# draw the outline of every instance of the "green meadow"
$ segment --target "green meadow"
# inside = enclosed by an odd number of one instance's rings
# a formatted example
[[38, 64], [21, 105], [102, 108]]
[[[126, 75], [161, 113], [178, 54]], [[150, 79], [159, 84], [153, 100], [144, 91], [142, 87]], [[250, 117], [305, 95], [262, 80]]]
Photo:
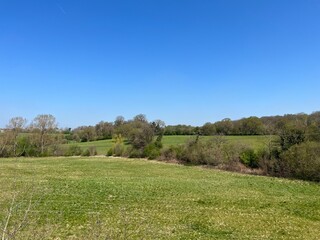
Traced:
[[[255, 149], [263, 148], [267, 143], [269, 141], [269, 137], [267, 136], [223, 136], [222, 138], [230, 142], [238, 142], [246, 145], [251, 147]], [[112, 147], [113, 143], [112, 138], [107, 140], [94, 141], [90, 142], [77, 143], [75, 144], [79, 146], [84, 150], [90, 147], [96, 147], [98, 155], [105, 155], [110, 148]], [[169, 147], [167, 146], [174, 145], [183, 144], [190, 139], [194, 139], [197, 137], [195, 136], [181, 135], [177, 135], [175, 136], [163, 136], [162, 142], [164, 147]], [[200, 138], [204, 140], [207, 140], [211, 138], [213, 138], [209, 136], [201, 136]]]
[[220, 171], [197, 166], [187, 166], [135, 159], [97, 157], [59, 157], [55, 158], [34, 158], [0, 159], [0, 217], [1, 231], [8, 222], [7, 231], [15, 234], [15, 239], [300, 239], [319, 239], [320, 219], [320, 184], [310, 182], [240, 174]]

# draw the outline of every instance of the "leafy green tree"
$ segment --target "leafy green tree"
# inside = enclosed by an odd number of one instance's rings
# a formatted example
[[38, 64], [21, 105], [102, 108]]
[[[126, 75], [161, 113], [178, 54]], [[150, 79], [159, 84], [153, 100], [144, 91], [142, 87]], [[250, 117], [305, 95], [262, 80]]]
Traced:
[[308, 126], [306, 132], [306, 136], [309, 141], [316, 141], [320, 142], [320, 112], [314, 112], [308, 116]]
[[232, 133], [233, 128], [233, 124], [231, 120], [232, 119], [226, 118], [222, 120], [215, 123], [215, 126], [217, 134], [219, 134], [228, 135]]
[[202, 135], [209, 136], [215, 135], [217, 133], [215, 125], [209, 122], [205, 123], [201, 128], [201, 131]]
[[149, 124], [144, 114], [140, 114], [135, 117], [134, 117], [133, 121], [130, 121], [126, 123], [128, 131], [125, 133], [127, 138], [132, 145], [135, 149], [142, 149], [152, 142], [153, 138], [155, 135], [155, 130], [152, 125], [153, 124]]
[[257, 117], [248, 117], [250, 118], [245, 118], [240, 121], [240, 131], [242, 135], [260, 135], [264, 133], [264, 127], [262, 121]]

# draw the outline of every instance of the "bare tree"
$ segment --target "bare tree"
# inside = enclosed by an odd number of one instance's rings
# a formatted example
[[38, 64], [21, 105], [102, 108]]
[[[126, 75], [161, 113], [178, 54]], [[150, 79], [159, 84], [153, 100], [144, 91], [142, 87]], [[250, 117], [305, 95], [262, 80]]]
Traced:
[[15, 117], [11, 119], [10, 120], [8, 126], [7, 124], [7, 129], [9, 130], [11, 137], [11, 142], [13, 150], [13, 154], [16, 158], [19, 154], [17, 151], [18, 143], [18, 138], [20, 133], [21, 133], [25, 126], [27, 121], [26, 120], [25, 118], [21, 117]]
[[54, 116], [49, 114], [41, 114], [43, 115], [38, 115], [33, 121], [32, 126], [36, 131], [39, 135], [39, 143], [41, 150], [41, 154], [43, 154], [46, 146], [48, 143], [49, 139], [48, 134], [53, 132], [57, 127], [57, 125], [56, 120]]
[[7, 153], [7, 149], [10, 141], [10, 137], [7, 131], [6, 131], [2, 133], [1, 132], [0, 139], [0, 157], [2, 157], [6, 155]]

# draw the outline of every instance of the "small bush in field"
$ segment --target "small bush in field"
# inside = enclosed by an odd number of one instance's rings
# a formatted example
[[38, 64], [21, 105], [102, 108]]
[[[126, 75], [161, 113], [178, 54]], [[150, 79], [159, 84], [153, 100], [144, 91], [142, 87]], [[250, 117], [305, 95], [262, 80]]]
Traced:
[[163, 160], [181, 160], [183, 151], [183, 146], [178, 145], [176, 146], [171, 146], [162, 150], [161, 153], [160, 159]]
[[109, 148], [106, 155], [108, 156], [112, 156], [113, 154], [113, 149], [111, 148]]
[[92, 146], [89, 147], [89, 148], [85, 150], [82, 154], [82, 156], [93, 156], [97, 155], [96, 147]]
[[97, 155], [97, 151], [95, 146], [90, 146], [88, 150], [89, 150], [90, 154], [90, 156], [94, 156]]
[[159, 144], [153, 143], [152, 143], [148, 145], [144, 148], [143, 153], [143, 155], [149, 159], [155, 159], [159, 157], [161, 152], [160, 151]]
[[89, 149], [87, 149], [83, 151], [81, 155], [82, 156], [90, 156], [90, 152]]
[[123, 156], [125, 149], [123, 144], [121, 143], [116, 143], [113, 148], [113, 155], [118, 156]]
[[80, 156], [82, 154], [82, 150], [80, 146], [76, 145], [70, 145], [66, 151], [65, 154], [65, 156]]
[[185, 145], [181, 160], [195, 164], [206, 164], [214, 166], [216, 166], [225, 162], [227, 156], [224, 148], [226, 143], [219, 138], [214, 138], [209, 141], [202, 141], [200, 140], [190, 141]]
[[258, 162], [259, 160], [258, 156], [253, 149], [247, 149], [240, 154], [240, 159], [242, 163], [249, 167], [253, 168], [257, 168], [259, 166]]
[[143, 150], [142, 149], [130, 148], [127, 153], [129, 158], [141, 158], [145, 157], [143, 153]]

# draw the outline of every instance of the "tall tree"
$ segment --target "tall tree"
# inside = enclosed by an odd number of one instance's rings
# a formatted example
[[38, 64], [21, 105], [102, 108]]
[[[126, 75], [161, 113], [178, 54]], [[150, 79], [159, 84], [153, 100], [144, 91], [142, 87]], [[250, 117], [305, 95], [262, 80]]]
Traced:
[[124, 124], [125, 122], [125, 118], [122, 116], [117, 116], [114, 122], [114, 126], [117, 127], [118, 127]]
[[11, 118], [8, 125], [7, 126], [7, 130], [10, 132], [12, 149], [13, 153], [13, 154], [16, 158], [19, 154], [17, 151], [18, 147], [18, 138], [20, 133], [21, 133], [25, 126], [27, 121], [26, 120], [25, 118], [21, 117], [13, 117], [15, 118]]
[[50, 142], [50, 138], [49, 134], [55, 131], [57, 127], [57, 125], [56, 120], [54, 116], [50, 114], [41, 114], [43, 115], [38, 115], [33, 121], [32, 126], [38, 136], [38, 144], [40, 145], [41, 153], [42, 154], [44, 154], [45, 150], [45, 148], [49, 143]]

